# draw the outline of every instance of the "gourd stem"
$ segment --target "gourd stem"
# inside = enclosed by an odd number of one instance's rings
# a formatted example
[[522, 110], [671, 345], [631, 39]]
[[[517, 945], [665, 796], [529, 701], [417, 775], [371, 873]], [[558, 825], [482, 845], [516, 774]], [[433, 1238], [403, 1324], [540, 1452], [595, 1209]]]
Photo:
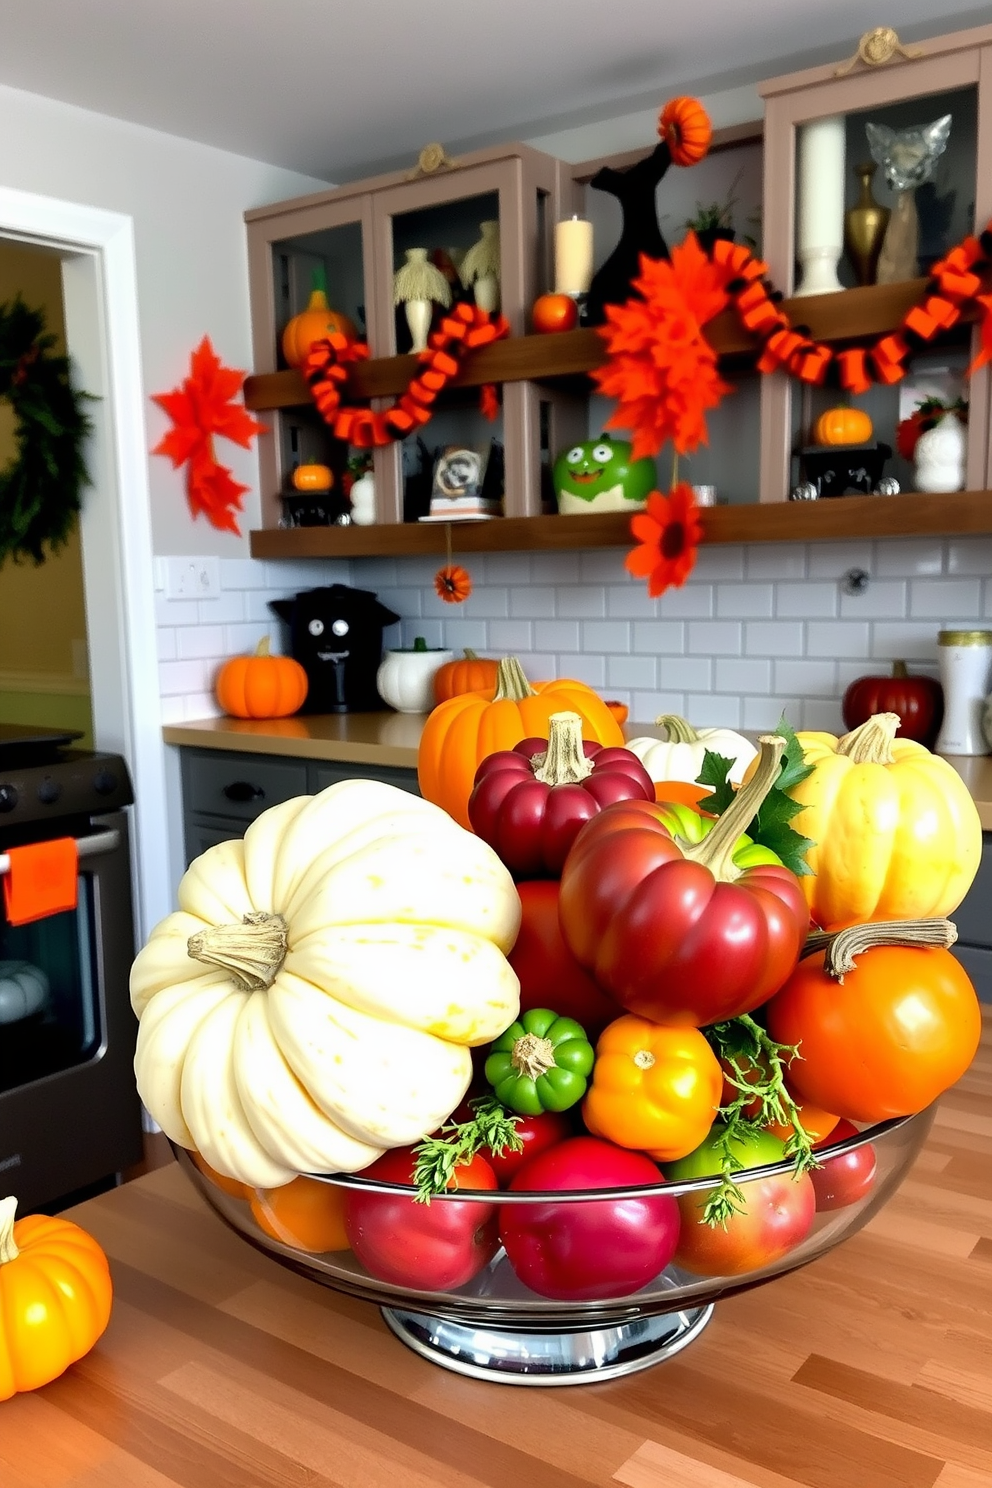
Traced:
[[20, 1253], [15, 1241], [13, 1232], [17, 1201], [16, 1197], [12, 1196], [0, 1200], [0, 1265], [17, 1259]]
[[261, 637], [258, 643], [254, 654], [258, 657], [268, 657], [270, 654], [270, 636], [266, 634]]
[[478, 660], [478, 654], [471, 648], [467, 647], [463, 649], [463, 660], [472, 661]]
[[803, 957], [826, 948], [823, 971], [841, 983], [846, 974], [856, 969], [856, 958], [870, 949], [880, 946], [950, 948], [957, 940], [956, 926], [947, 919], [931, 918], [902, 921], [875, 922], [853, 926], [837, 932], [814, 931], [809, 934], [801, 953]]
[[241, 924], [215, 925], [190, 937], [187, 944], [188, 955], [192, 958], [228, 971], [235, 984], [244, 991], [266, 990], [273, 982], [285, 958], [288, 944], [287, 924], [281, 915], [258, 912], [245, 914]]
[[740, 788], [731, 804], [717, 819], [709, 833], [697, 844], [684, 846], [679, 842], [684, 858], [706, 866], [719, 882], [734, 882], [744, 870], [733, 863], [733, 852], [740, 836], [746, 832], [758, 809], [773, 787], [780, 773], [782, 756], [786, 748], [786, 740], [778, 735], [766, 735], [759, 738], [760, 752], [755, 772], [749, 781]]
[[901, 660], [894, 660], [892, 668], [892, 677], [895, 679], [904, 679], [908, 677], [908, 670], [905, 661]]
[[531, 760], [536, 780], [552, 786], [577, 783], [587, 778], [593, 771], [593, 764], [584, 754], [582, 744], [582, 719], [577, 713], [563, 712], [552, 715], [549, 720], [549, 735], [547, 751]]
[[699, 734], [691, 724], [684, 718], [678, 715], [661, 715], [655, 721], [657, 726], [662, 726], [666, 729], [668, 742], [675, 743], [695, 744], [699, 742]]
[[493, 698], [494, 702], [504, 700], [520, 701], [525, 698], [537, 695], [535, 690], [530, 684], [518, 659], [512, 655], [499, 660], [496, 686]]
[[838, 742], [836, 753], [848, 757], [856, 764], [868, 763], [891, 764], [893, 759], [891, 746], [901, 721], [898, 713], [886, 712], [873, 715], [864, 723], [841, 738]]
[[527, 1033], [515, 1041], [511, 1053], [511, 1063], [517, 1072], [535, 1080], [556, 1066], [554, 1047], [550, 1040], [531, 1033]]

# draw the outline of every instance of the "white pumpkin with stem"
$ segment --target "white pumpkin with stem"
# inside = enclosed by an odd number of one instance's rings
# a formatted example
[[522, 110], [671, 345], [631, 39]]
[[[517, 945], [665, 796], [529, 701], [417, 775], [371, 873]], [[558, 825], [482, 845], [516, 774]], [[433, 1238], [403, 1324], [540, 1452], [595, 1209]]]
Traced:
[[735, 761], [728, 777], [733, 784], [740, 784], [748, 764], [759, 754], [756, 746], [734, 730], [716, 727], [696, 729], [679, 715], [662, 715], [655, 720], [656, 725], [665, 729], [668, 738], [662, 740], [652, 736], [641, 736], [627, 742], [625, 747], [639, 758], [654, 782], [673, 781], [696, 782], [702, 768], [705, 752], [710, 751]]
[[219, 1173], [261, 1189], [281, 1186], [301, 1172], [356, 1172], [389, 1148], [416, 1142], [443, 1123], [467, 1092], [472, 1072], [470, 1048], [492, 1041], [516, 1018], [520, 983], [505, 958], [519, 929], [520, 904], [511, 876], [491, 849], [437, 807], [395, 786], [350, 779], [313, 796], [292, 799], [263, 813], [239, 840], [217, 844], [193, 862], [178, 888], [179, 911], [159, 923], [131, 969], [131, 998], [140, 1022], [135, 1060], [138, 1088], [145, 1106], [173, 1142], [198, 1152]]

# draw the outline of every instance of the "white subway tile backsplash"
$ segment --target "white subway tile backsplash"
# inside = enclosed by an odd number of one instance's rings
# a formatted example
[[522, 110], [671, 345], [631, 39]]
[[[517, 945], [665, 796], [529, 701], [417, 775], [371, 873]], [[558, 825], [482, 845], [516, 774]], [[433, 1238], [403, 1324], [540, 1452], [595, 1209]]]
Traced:
[[185, 699], [185, 706], [186, 718], [191, 720], [212, 717], [222, 716], [222, 711], [212, 690], [196, 694], [192, 694]]
[[489, 622], [487, 647], [495, 653], [501, 654], [507, 653], [518, 654], [531, 651], [533, 647], [533, 622], [522, 620], [494, 620]]
[[580, 648], [580, 627], [578, 620], [539, 620], [534, 622], [534, 634], [536, 647], [541, 650], [553, 652], [577, 652]]
[[780, 655], [795, 656], [802, 654], [804, 645], [804, 628], [801, 622], [776, 621], [772, 622], [748, 622], [745, 626], [745, 654], [772, 657]]
[[377, 597], [382, 604], [401, 617], [415, 617], [424, 613], [423, 605], [428, 592], [417, 586], [399, 586], [392, 588], [384, 586], [377, 591]]
[[633, 702], [631, 706], [631, 721], [647, 724], [653, 723], [655, 719], [666, 714], [678, 714], [684, 716], [685, 706], [685, 696], [681, 693], [654, 691], [636, 691], [633, 696]]
[[[401, 649], [412, 648], [417, 638], [423, 638], [430, 649], [440, 648], [445, 645], [443, 627], [440, 621], [421, 617], [402, 621], [399, 628], [401, 635]], [[386, 643], [386, 649], [396, 644], [395, 640], [389, 639]]]
[[[474, 587], [472, 594], [462, 607], [468, 617], [484, 619], [501, 619], [509, 616], [509, 590], [501, 586]], [[437, 614], [438, 618], [447, 619], [453, 607], [445, 604], [434, 594], [434, 603], [442, 606], [439, 613], [433, 603], [429, 609], [425, 606], [424, 613]]]
[[923, 581], [915, 580], [910, 583], [909, 613], [912, 618], [932, 618], [936, 620], [953, 620], [968, 621], [980, 614], [982, 601], [981, 584], [977, 578], [948, 578]]
[[784, 583], [776, 586], [776, 614], [782, 618], [828, 618], [837, 615], [839, 586], [835, 583], [809, 581], [804, 583]]
[[223, 655], [228, 656], [253, 652], [264, 635], [269, 635], [273, 652], [282, 653], [286, 648], [287, 628], [273, 616], [270, 624], [248, 622], [225, 627], [225, 641]]
[[633, 631], [633, 649], [634, 653], [670, 654], [679, 655], [683, 653], [684, 627], [681, 622], [669, 620], [656, 620], [652, 621], [634, 622]]
[[580, 559], [578, 554], [568, 553], [547, 553], [543, 552], [532, 555], [531, 564], [531, 581], [536, 584], [547, 585], [578, 584], [581, 580]]
[[954, 575], [964, 575], [973, 574], [985, 577], [992, 575], [992, 537], [978, 536], [968, 536], [949, 540], [947, 551], [947, 573]]
[[170, 661], [177, 659], [176, 631], [168, 627], [159, 627], [157, 631], [157, 652], [159, 661]]
[[170, 696], [163, 694], [160, 698], [160, 719], [164, 726], [186, 722], [185, 699], [181, 696]]
[[658, 678], [661, 687], [672, 690], [690, 690], [703, 691], [710, 688], [712, 676], [712, 661], [696, 657], [672, 657], [660, 656], [658, 660]]
[[509, 590], [509, 613], [513, 618], [529, 619], [550, 618], [555, 616], [556, 589], [552, 586], [533, 586], [529, 587], [514, 587]]
[[163, 593], [156, 593], [154, 599], [156, 626], [196, 626], [199, 622], [199, 606], [196, 600], [168, 600]]
[[839, 735], [845, 732], [841, 710], [840, 701], [836, 699], [829, 700], [806, 698], [802, 706], [802, 727], [807, 730], [824, 732]]
[[183, 628], [176, 631], [177, 651], [177, 659], [184, 660], [221, 657], [224, 653], [224, 629], [220, 626], [211, 627], [199, 626], [190, 628]]
[[694, 726], [703, 728], [724, 726], [734, 728], [741, 727], [741, 699], [736, 696], [719, 695], [710, 693], [693, 693], [687, 692], [685, 702], [685, 715]]
[[747, 659], [737, 657], [716, 659], [714, 673], [714, 685], [716, 692], [721, 694], [768, 693], [772, 688], [772, 663], [768, 660]]
[[783, 714], [794, 729], [800, 727], [801, 709], [801, 700], [795, 696], [773, 696], [743, 697], [740, 727], [748, 730], [761, 732], [774, 730]]
[[596, 689], [602, 689], [606, 682], [606, 659], [603, 655], [585, 654], [572, 654], [564, 653], [559, 656], [559, 671], [562, 676], [577, 679]]
[[473, 649], [480, 655], [491, 645], [495, 645], [486, 622], [479, 620], [470, 620], [459, 617], [448, 621], [445, 627], [446, 645], [457, 653], [467, 648]]
[[468, 565], [472, 574], [474, 582], [489, 585], [522, 586], [531, 584], [531, 556], [526, 553], [507, 552], [509, 553], [489, 553], [473, 557]]
[[721, 618], [770, 618], [773, 613], [775, 587], [770, 584], [751, 582], [721, 584], [715, 587], [715, 614]]
[[631, 651], [631, 625], [627, 621], [587, 620], [582, 623], [580, 633], [582, 650], [587, 653], [594, 652], [626, 654]]
[[266, 587], [267, 581], [265, 564], [248, 558], [230, 559], [220, 559], [220, 586], [222, 590], [235, 590], [242, 591]]
[[944, 546], [938, 538], [923, 538], [889, 539], [876, 543], [875, 565], [872, 571], [880, 577], [907, 577], [921, 576], [932, 577], [941, 574], [944, 568]]
[[205, 692], [210, 685], [211, 671], [209, 663], [201, 659], [159, 663], [160, 692], [164, 696], [174, 696]]
[[568, 585], [559, 586], [557, 590], [556, 612], [560, 618], [584, 618], [588, 616], [606, 616], [605, 588], [600, 584], [572, 586]]
[[613, 549], [593, 550], [580, 554], [580, 575], [583, 583], [608, 585], [620, 582], [625, 578], [625, 570], [623, 564], [623, 553]]
[[875, 622], [872, 629], [872, 640], [871, 655], [875, 658], [891, 660], [901, 659], [907, 662], [934, 661], [937, 656], [937, 637], [939, 625], [932, 622], [926, 623], [900, 622]]
[[254, 590], [245, 592], [245, 619], [258, 624], [267, 625], [279, 622], [279, 618], [269, 607], [270, 601], [278, 597], [284, 597], [274, 595], [271, 590]]
[[198, 602], [198, 622], [202, 625], [220, 625], [239, 622], [245, 618], [244, 594], [239, 590], [222, 590], [216, 597], [210, 600]]
[[625, 585], [611, 585], [606, 589], [607, 614], [612, 617], [622, 617], [644, 619], [655, 617], [659, 612], [659, 601], [648, 596], [645, 584], [629, 579]]
[[671, 590], [661, 596], [658, 602], [658, 614], [666, 618], [691, 619], [712, 617], [714, 610], [714, 591], [712, 585], [704, 583], [688, 584], [680, 589]]
[[805, 545], [776, 543], [748, 546], [745, 551], [745, 572], [748, 580], [774, 580], [779, 581], [804, 578], [807, 572], [807, 549]]
[[[774, 663], [774, 688], [768, 687], [764, 691], [792, 695], [833, 697], [836, 693], [838, 684], [837, 675], [837, 663], [831, 660], [802, 659], [798, 661], [777, 659]], [[864, 663], [851, 663], [860, 667], [864, 671]]]
[[607, 657], [607, 686], [644, 690], [653, 690], [658, 684], [656, 658], [645, 656], [619, 656], [613, 655]]
[[743, 629], [740, 623], [725, 621], [690, 621], [687, 625], [687, 651], [694, 655], [739, 655], [742, 650], [742, 641]]
[[736, 544], [704, 546], [698, 550], [696, 562], [692, 572], [692, 580], [724, 582], [743, 579], [744, 575], [744, 547]]
[[839, 612], [842, 619], [890, 619], [903, 617], [907, 614], [908, 592], [906, 581], [897, 580], [872, 580], [861, 594], [841, 593]]
[[808, 623], [807, 630], [806, 652], [811, 657], [831, 657], [835, 658], [868, 656], [870, 652], [869, 642], [870, 634], [868, 622], [826, 621], [815, 620]]
[[808, 574], [811, 579], [822, 578], [838, 579], [850, 569], [857, 568], [872, 573], [874, 563], [873, 544], [868, 540], [859, 541], [852, 540], [839, 542], [821, 542], [810, 544]]
[[[402, 560], [400, 565], [393, 558], [369, 558], [363, 560], [352, 572], [350, 579], [343, 581], [349, 583], [354, 587], [377, 592], [381, 596], [382, 589], [393, 588], [414, 582], [406, 570], [410, 560]], [[399, 565], [405, 570], [401, 579], [398, 572]]]

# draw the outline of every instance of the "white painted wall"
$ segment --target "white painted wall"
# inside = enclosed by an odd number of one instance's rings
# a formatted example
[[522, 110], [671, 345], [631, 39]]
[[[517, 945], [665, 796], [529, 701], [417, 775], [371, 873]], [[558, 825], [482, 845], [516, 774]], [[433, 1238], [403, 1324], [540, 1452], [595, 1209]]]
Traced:
[[[141, 354], [149, 448], [170, 424], [146, 395], [174, 387], [187, 372], [190, 352], [206, 333], [227, 365], [251, 369], [244, 211], [253, 206], [319, 189], [325, 182], [11, 88], [0, 87], [0, 185], [121, 213], [134, 219]], [[218, 458], [233, 469], [235, 478], [248, 486], [240, 540], [190, 516], [181, 479], [164, 457], [149, 458], [153, 551], [170, 554], [215, 554], [235, 558], [247, 554], [247, 531], [259, 523], [257, 456], [226, 441], [217, 441]]]

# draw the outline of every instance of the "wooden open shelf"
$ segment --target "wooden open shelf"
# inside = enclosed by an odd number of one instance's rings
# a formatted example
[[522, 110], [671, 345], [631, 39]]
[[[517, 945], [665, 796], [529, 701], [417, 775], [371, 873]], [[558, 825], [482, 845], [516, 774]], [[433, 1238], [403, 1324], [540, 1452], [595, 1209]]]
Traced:
[[[563, 333], [517, 337], [493, 344], [467, 356], [451, 386], [472, 387], [488, 382], [549, 381], [586, 374], [606, 362], [605, 343], [595, 329], [579, 329]], [[897, 327], [908, 310], [921, 299], [927, 280], [916, 279], [896, 284], [864, 287], [839, 293], [786, 300], [782, 305], [794, 325], [806, 327], [814, 339], [834, 343], [876, 337]], [[405, 389], [419, 365], [414, 354], [367, 361], [350, 370], [345, 395], [353, 401], [397, 395]], [[260, 412], [309, 404], [310, 396], [302, 375], [296, 369], [247, 377], [244, 390], [245, 404], [250, 410]], [[746, 357], [754, 353], [756, 342], [741, 326], [735, 313], [727, 311], [708, 325], [706, 336], [721, 357]]]
[[[892, 496], [852, 496], [809, 502], [784, 502], [709, 508], [701, 511], [705, 543], [801, 542], [847, 538], [992, 533], [992, 490], [936, 495], [909, 493]], [[252, 557], [291, 559], [378, 556], [443, 555], [447, 549], [445, 523], [409, 523], [368, 527], [342, 526], [256, 530], [249, 535]], [[587, 515], [557, 515], [450, 524], [452, 549], [458, 553], [494, 551], [559, 550], [631, 546], [630, 519], [626, 513], [591, 513]]]

